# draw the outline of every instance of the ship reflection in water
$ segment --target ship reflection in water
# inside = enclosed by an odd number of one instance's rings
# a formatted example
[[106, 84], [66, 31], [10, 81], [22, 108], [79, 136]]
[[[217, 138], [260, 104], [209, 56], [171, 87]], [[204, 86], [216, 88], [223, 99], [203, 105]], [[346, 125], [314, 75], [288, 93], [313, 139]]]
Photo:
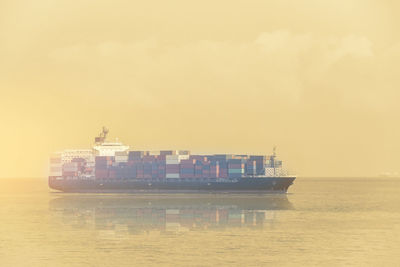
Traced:
[[293, 208], [286, 195], [231, 195], [134, 195], [87, 195], [83, 196], [71, 195], [64, 196], [51, 200], [49, 204], [51, 212], [64, 224], [94, 229], [104, 237], [116, 237], [128, 234], [137, 234], [153, 232], [169, 233], [199, 230], [222, 230], [228, 228], [242, 227], [258, 229], [274, 225], [277, 210], [287, 210]]

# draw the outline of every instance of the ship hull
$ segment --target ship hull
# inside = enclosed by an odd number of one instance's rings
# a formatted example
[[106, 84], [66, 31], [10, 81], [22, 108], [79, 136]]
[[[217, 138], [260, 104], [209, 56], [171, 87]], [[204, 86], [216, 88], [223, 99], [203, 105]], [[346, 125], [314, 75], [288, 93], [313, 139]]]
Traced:
[[295, 177], [268, 177], [244, 178], [233, 181], [218, 181], [215, 179], [209, 179], [198, 181], [182, 181], [177, 179], [171, 180], [110, 180], [78, 180], [58, 179], [50, 176], [49, 181], [49, 187], [56, 190], [65, 192], [88, 193], [119, 193], [142, 192], [164, 192], [168, 193], [181, 192], [237, 192], [286, 193], [289, 187], [295, 179]]

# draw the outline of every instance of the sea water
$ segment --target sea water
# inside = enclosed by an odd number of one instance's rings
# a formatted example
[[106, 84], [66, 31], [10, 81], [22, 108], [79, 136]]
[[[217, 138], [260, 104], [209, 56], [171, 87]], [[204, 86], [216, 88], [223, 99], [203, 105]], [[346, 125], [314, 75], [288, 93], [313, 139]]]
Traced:
[[26, 179], [0, 179], [0, 266], [218, 266], [400, 266], [400, 179], [392, 178], [298, 178], [285, 195], [219, 194], [184, 194], [170, 195], [142, 194], [138, 195], [120, 194], [69, 194], [50, 191], [44, 178]]

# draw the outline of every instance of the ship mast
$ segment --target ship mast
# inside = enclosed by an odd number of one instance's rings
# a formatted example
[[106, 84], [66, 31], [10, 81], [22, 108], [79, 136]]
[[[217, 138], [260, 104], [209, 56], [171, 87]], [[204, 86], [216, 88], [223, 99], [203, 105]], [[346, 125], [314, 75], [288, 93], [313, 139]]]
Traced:
[[275, 160], [276, 156], [276, 146], [274, 146], [273, 149], [273, 154], [270, 158], [271, 164], [272, 169], [273, 167], [274, 172], [274, 176], [276, 176]]
[[95, 137], [95, 142], [96, 144], [100, 144], [104, 142], [106, 138], [109, 131], [106, 127], [103, 126], [102, 131], [99, 135], [100, 136]]

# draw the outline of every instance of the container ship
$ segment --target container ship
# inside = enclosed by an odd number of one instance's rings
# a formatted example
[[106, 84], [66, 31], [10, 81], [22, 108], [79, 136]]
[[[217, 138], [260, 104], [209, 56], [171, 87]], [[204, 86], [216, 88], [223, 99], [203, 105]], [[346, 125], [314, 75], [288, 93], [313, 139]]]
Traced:
[[144, 151], [134, 150], [118, 141], [111, 142], [107, 140], [108, 130], [104, 126], [102, 131], [95, 139], [93, 149], [70, 149], [55, 153], [50, 157], [49, 188], [65, 192], [90, 192], [94, 193], [121, 192], [207, 192], [263, 192], [285, 193], [296, 178], [294, 175], [289, 175], [282, 165], [282, 161], [277, 160], [275, 149], [271, 156], [255, 155], [217, 154], [213, 155], [195, 155], [186, 150], [176, 150]]

